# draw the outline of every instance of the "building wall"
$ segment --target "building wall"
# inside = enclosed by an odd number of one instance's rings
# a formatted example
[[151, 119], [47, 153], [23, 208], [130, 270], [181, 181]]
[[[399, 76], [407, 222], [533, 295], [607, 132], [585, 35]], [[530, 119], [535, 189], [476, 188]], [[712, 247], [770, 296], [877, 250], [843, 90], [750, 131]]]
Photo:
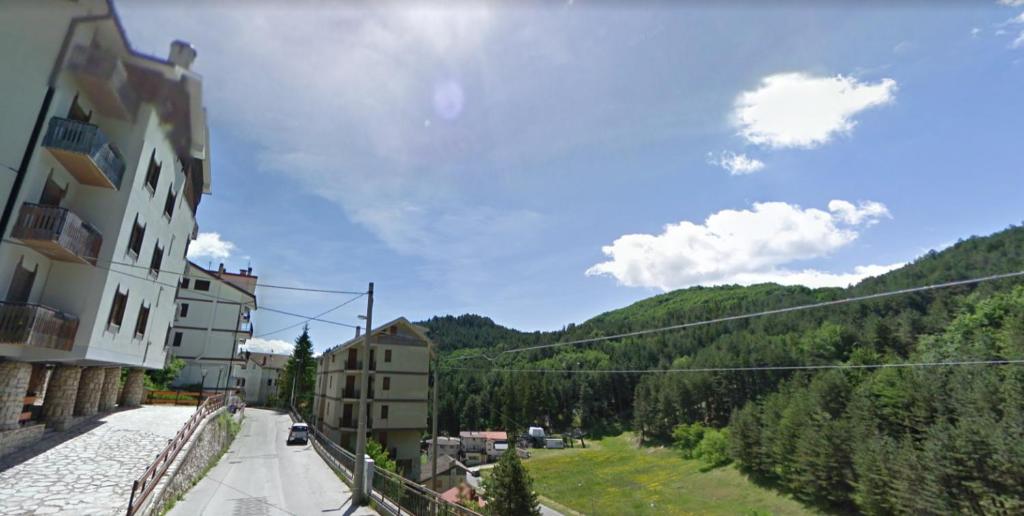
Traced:
[[[44, 132], [52, 117], [66, 117], [75, 95], [83, 109], [93, 112], [90, 123], [98, 126], [122, 153], [126, 167], [119, 190], [82, 185], [42, 146], [42, 134], [37, 143], [7, 231], [13, 230], [23, 202], [37, 203], [48, 177], [67, 190], [61, 203], [103, 234], [98, 266], [55, 261], [24, 245], [0, 243], [0, 299], [6, 298], [15, 267], [20, 263], [37, 272], [29, 300], [78, 316], [79, 325], [71, 352], [0, 343], [0, 356], [27, 361], [59, 361], [92, 365], [123, 365], [159, 368], [165, 364], [165, 340], [174, 310], [174, 286], [184, 266], [185, 246], [196, 228], [194, 217], [181, 191], [186, 179], [153, 104], [143, 103], [132, 122], [105, 117], [95, 110], [90, 99], [70, 73], [61, 70], [43, 128]], [[0, 163], [18, 166], [47, 88], [47, 80], [72, 15], [106, 11], [104, 1], [80, 2], [45, 1], [8, 7], [0, 22], [0, 67], [10, 72], [0, 77], [0, 89], [6, 96], [0, 103]], [[120, 37], [112, 20], [78, 25], [70, 46], [97, 41], [114, 49]], [[109, 327], [107, 323], [114, 295], [118, 288], [129, 293], [121, 327]], [[127, 244], [136, 216], [147, 226], [138, 258], [127, 254]], [[163, 166], [154, 194], [143, 184], [153, 150]], [[165, 249], [161, 273], [151, 277], [146, 273], [157, 242]], [[169, 220], [162, 214], [168, 190], [178, 191], [173, 216]], [[150, 307], [148, 323], [140, 336], [134, 331], [141, 306]], [[0, 194], [4, 203], [10, 195], [13, 173], [3, 173]], [[47, 3], [47, 9], [39, 9], [38, 4]]]

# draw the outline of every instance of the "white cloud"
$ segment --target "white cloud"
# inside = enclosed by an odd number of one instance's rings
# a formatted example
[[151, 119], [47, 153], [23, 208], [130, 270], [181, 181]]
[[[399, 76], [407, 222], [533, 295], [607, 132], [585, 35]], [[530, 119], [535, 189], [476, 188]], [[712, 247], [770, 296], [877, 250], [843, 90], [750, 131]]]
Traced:
[[189, 259], [194, 259], [202, 257], [217, 259], [225, 259], [231, 256], [231, 252], [235, 249], [235, 244], [229, 241], [222, 240], [220, 233], [211, 232], [209, 233], [199, 233], [197, 238], [190, 243], [187, 255]]
[[764, 77], [757, 89], [741, 93], [735, 103], [734, 117], [741, 136], [753, 143], [774, 148], [811, 148], [827, 143], [837, 134], [849, 134], [856, 125], [855, 116], [863, 110], [893, 102], [897, 82], [888, 78], [872, 84], [862, 83], [853, 78], [840, 75], [832, 77], [818, 77], [800, 73], [784, 73]]
[[982, 32], [980, 28], [976, 27], [975, 27], [971, 29], [970, 33], [972, 37], [976, 37]]
[[890, 214], [883, 204], [865, 201], [856, 206], [847, 201], [835, 200], [829, 203], [829, 211], [811, 208], [807, 209], [783, 202], [754, 203], [752, 210], [723, 210], [711, 215], [701, 224], [685, 221], [666, 225], [661, 234], [630, 234], [622, 236], [601, 250], [609, 259], [586, 270], [588, 276], [610, 275], [626, 286], [655, 287], [665, 291], [697, 285], [746, 284], [769, 282], [815, 286], [843, 286], [901, 265], [869, 265], [856, 268], [853, 272], [837, 274], [809, 269], [800, 270], [785, 267], [793, 262], [824, 257], [854, 242], [859, 236], [859, 228], [869, 226]]
[[753, 173], [759, 171], [766, 166], [763, 162], [754, 158], [750, 158], [744, 153], [738, 154], [724, 150], [717, 159], [709, 155], [709, 162], [726, 170], [732, 175], [744, 175]]
[[998, 0], [998, 4], [999, 3], [1006, 6], [1024, 6], [1024, 0]]
[[294, 343], [283, 340], [272, 339], [250, 338], [240, 347], [244, 351], [280, 354], [291, 354], [294, 348]]
[[1024, 47], [1024, 31], [1021, 31], [1017, 38], [1010, 44], [1011, 48], [1019, 48]]

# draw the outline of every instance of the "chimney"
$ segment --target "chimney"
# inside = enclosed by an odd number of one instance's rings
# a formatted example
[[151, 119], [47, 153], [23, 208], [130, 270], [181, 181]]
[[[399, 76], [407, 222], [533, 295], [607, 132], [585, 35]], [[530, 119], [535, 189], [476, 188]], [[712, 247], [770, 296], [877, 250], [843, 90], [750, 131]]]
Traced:
[[219, 266], [218, 273], [221, 274], [225, 273], [226, 271], [225, 267], [223, 263], [220, 263]]
[[176, 40], [171, 43], [168, 60], [172, 63], [185, 69], [189, 69], [196, 57], [197, 53], [193, 46], [186, 41]]
[[356, 326], [355, 330], [355, 338], [356, 338], [360, 337], [361, 333], [361, 328], [360, 326]]

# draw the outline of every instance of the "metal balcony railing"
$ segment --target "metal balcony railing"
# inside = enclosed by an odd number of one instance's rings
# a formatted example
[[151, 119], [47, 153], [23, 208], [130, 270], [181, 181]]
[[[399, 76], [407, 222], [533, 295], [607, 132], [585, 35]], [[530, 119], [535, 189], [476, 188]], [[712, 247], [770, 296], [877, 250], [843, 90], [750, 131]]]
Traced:
[[55, 349], [68, 351], [72, 349], [79, 322], [77, 317], [42, 305], [23, 303], [0, 302], [0, 343]]
[[84, 221], [73, 212], [63, 207], [24, 203], [21, 208], [17, 222], [12, 232], [13, 237], [23, 241], [27, 245], [56, 260], [89, 263], [95, 265], [102, 245], [102, 235], [92, 226]]
[[88, 185], [114, 189], [119, 189], [125, 169], [125, 162], [120, 153], [96, 125], [58, 117], [51, 117], [43, 143], [43, 147], [47, 148], [80, 183]]

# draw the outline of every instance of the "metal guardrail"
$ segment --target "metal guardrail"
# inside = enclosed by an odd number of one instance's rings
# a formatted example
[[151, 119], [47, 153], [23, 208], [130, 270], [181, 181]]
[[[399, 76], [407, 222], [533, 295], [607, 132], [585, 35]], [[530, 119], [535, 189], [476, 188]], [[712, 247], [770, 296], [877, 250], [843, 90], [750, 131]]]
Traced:
[[[482, 516], [477, 512], [442, 499], [438, 493], [375, 465], [370, 496], [376, 502], [381, 510], [395, 516], [409, 515], [413, 516]], [[353, 480], [353, 473], [355, 462], [354, 454], [334, 443], [312, 425], [309, 425], [315, 445], [333, 460], [335, 469], [339, 469], [343, 477], [351, 484]], [[306, 422], [296, 411], [290, 410], [292, 418], [300, 422]]]
[[173, 463], [179, 452], [189, 440], [196, 429], [207, 416], [224, 405], [224, 394], [217, 394], [206, 399], [162, 451], [157, 455], [155, 460], [140, 477], [133, 482], [127, 513], [128, 516], [132, 516], [141, 508], [168, 468]]

